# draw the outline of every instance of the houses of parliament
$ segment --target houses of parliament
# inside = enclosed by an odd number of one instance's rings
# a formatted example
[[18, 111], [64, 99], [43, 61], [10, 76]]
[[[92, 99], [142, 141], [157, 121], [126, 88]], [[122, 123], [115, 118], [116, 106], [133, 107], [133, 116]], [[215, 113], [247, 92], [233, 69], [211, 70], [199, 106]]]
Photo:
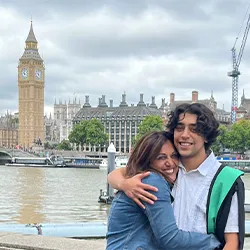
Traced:
[[[147, 115], [158, 115], [165, 119], [167, 118], [167, 113], [178, 105], [185, 102], [188, 103], [198, 102], [204, 104], [210, 108], [221, 123], [230, 124], [230, 113], [218, 108], [215, 100], [213, 94], [207, 99], [200, 100], [198, 94], [195, 90], [190, 93], [190, 100], [176, 100], [175, 93], [170, 93], [168, 103], [163, 97], [161, 101], [161, 106], [157, 107], [154, 96], [152, 96], [150, 101], [145, 101], [143, 93], [138, 93], [138, 100], [137, 104], [128, 104], [126, 100], [126, 93], [121, 94], [121, 101], [119, 105], [115, 107], [111, 99], [107, 105], [104, 94], [99, 98], [97, 107], [91, 107], [90, 96], [85, 96], [85, 101], [82, 105], [74, 96], [72, 100], [55, 100], [53, 116], [44, 116], [44, 105], [45, 83], [46, 78], [45, 69], [45, 64], [38, 51], [38, 42], [34, 33], [32, 21], [31, 20], [30, 29], [25, 44], [25, 48], [23, 53], [19, 60], [17, 69], [18, 81], [18, 113], [14, 114], [6, 113], [5, 116], [0, 117], [0, 146], [11, 148], [18, 146], [27, 149], [32, 148], [36, 143], [42, 144], [46, 142], [53, 143], [58, 143], [67, 138], [74, 125], [82, 120], [87, 120], [95, 118], [102, 122], [109, 139], [108, 143], [113, 142], [118, 152], [129, 152], [133, 139], [136, 135], [141, 122]], [[245, 93], [243, 92], [240, 106], [237, 111], [237, 119], [250, 118], [250, 99], [245, 98]]]

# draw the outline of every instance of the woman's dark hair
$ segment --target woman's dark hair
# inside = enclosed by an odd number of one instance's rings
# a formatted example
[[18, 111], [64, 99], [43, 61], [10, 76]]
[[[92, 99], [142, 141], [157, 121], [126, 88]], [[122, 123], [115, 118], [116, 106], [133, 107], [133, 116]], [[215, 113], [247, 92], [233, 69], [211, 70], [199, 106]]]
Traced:
[[190, 114], [194, 114], [197, 115], [197, 124], [195, 129], [196, 133], [204, 137], [205, 141], [205, 150], [207, 151], [210, 147], [216, 140], [216, 139], [219, 134], [219, 129], [218, 131], [219, 123], [216, 119], [213, 113], [209, 108], [202, 104], [198, 103], [188, 104], [187, 102], [176, 107], [176, 109], [168, 114], [169, 119], [167, 125], [169, 132], [173, 134], [175, 129], [177, 126], [180, 120], [179, 119], [180, 114], [184, 114], [184, 118], [186, 113]]
[[136, 144], [132, 152], [127, 165], [126, 170], [126, 177], [131, 177], [139, 173], [150, 170], [153, 170], [151, 166], [151, 165], [155, 159], [156, 159], [160, 152], [163, 145], [168, 141], [170, 141], [173, 145], [173, 136], [170, 132], [164, 131], [160, 131], [155, 132], [152, 132], [143, 136]]

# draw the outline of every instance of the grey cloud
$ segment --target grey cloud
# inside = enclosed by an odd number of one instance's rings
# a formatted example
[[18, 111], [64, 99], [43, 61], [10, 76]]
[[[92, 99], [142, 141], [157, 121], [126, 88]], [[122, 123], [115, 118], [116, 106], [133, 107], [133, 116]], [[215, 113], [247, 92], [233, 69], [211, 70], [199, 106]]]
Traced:
[[[212, 90], [218, 99], [223, 98], [223, 94], [231, 92], [231, 79], [227, 77], [227, 71], [231, 70], [231, 49], [245, 13], [247, 5], [245, 0], [219, 0], [215, 1], [195, 0], [147, 0], [129, 1], [117, 0], [96, 1], [82, 0], [76, 1], [56, 0], [32, 1], [0, 0], [0, 11], [7, 7], [6, 11], [12, 10], [14, 14], [8, 24], [4, 23], [0, 12], [0, 76], [1, 90], [0, 97], [4, 104], [0, 110], [7, 110], [7, 106], [17, 108], [17, 63], [22, 54], [29, 28], [29, 21], [32, 13], [34, 31], [39, 43], [39, 51], [45, 62], [46, 71], [45, 94], [45, 104], [52, 106], [56, 97], [67, 101], [75, 92], [83, 104], [85, 95], [89, 94], [92, 107], [98, 103], [98, 99], [102, 94], [106, 94], [106, 100], [113, 99], [115, 104], [119, 105], [122, 93], [126, 90], [127, 96], [127, 102], [136, 104], [139, 100], [139, 93], [144, 93], [145, 102], [150, 103], [152, 94], [157, 96], [157, 105], [161, 102], [160, 97], [168, 99], [170, 92], [174, 91], [178, 92], [178, 98], [190, 96], [193, 89], [198, 90], [201, 96], [209, 98]], [[242, 60], [242, 75], [239, 82], [239, 88], [247, 87], [250, 52], [248, 40]], [[246, 89], [246, 95], [250, 96], [250, 89]], [[241, 37], [236, 47], [239, 49]], [[230, 95], [227, 102], [230, 106]], [[150, 16], [144, 17], [145, 12]], [[188, 65], [189, 60], [192, 65]], [[102, 11], [106, 14], [101, 15]]]

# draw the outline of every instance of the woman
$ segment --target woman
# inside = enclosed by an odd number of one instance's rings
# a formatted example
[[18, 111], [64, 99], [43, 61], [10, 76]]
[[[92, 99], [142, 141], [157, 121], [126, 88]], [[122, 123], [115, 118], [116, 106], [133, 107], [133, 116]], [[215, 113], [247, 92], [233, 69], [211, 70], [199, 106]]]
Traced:
[[153, 132], [142, 137], [136, 145], [131, 155], [126, 168], [126, 178], [134, 176], [139, 173], [147, 171], [152, 171], [148, 177], [143, 179], [144, 183], [156, 186], [159, 191], [154, 193], [157, 197], [154, 205], [144, 203], [145, 209], [141, 208], [121, 191], [118, 192], [111, 205], [108, 222], [107, 243], [106, 250], [117, 250], [125, 249], [134, 250], [138, 249], [157, 250], [163, 249], [168, 250], [172, 249], [185, 250], [212, 250], [219, 246], [219, 243], [213, 235], [208, 235], [199, 233], [182, 231], [177, 228], [171, 204], [172, 200], [171, 193], [171, 187], [176, 177], [177, 169], [179, 158], [178, 154], [173, 145], [173, 140], [172, 135], [168, 132], [163, 131], [161, 132]]

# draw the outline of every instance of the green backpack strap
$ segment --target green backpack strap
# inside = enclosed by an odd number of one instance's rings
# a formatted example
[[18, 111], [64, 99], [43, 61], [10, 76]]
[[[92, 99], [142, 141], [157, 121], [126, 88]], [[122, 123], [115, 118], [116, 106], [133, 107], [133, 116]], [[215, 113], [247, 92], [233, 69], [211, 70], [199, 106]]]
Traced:
[[220, 208], [222, 204], [228, 193], [238, 177], [245, 174], [241, 171], [228, 166], [221, 165], [214, 177], [211, 183], [210, 188], [208, 193], [207, 206], [207, 233], [215, 233], [215, 228], [217, 216]]

